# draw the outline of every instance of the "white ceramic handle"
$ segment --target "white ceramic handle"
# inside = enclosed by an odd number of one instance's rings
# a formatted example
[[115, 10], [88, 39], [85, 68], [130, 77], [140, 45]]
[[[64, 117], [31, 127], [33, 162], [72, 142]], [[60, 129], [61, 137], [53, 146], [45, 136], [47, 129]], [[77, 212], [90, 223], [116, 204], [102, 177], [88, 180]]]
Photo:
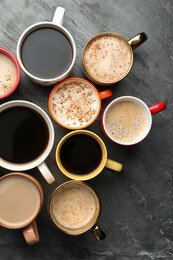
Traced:
[[37, 166], [41, 173], [45, 179], [49, 184], [53, 183], [55, 180], [55, 179], [47, 166], [45, 162], [41, 163], [41, 164]]
[[65, 9], [61, 7], [57, 7], [55, 11], [54, 16], [52, 22], [57, 25], [62, 25], [64, 20], [64, 17]]

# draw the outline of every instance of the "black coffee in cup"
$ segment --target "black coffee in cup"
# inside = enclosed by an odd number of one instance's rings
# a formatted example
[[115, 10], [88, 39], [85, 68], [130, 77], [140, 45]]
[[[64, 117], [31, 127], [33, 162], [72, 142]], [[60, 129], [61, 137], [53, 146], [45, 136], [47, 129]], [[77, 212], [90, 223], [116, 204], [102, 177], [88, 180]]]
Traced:
[[97, 168], [100, 163], [102, 159], [102, 150], [98, 142], [92, 137], [88, 135], [84, 134], [77, 134], [79, 135], [74, 135], [67, 139], [63, 144], [60, 151], [60, 157], [62, 164], [66, 170], [74, 174], [82, 175], [83, 174], [87, 174], [91, 172]]
[[49, 27], [40, 28], [36, 29], [27, 35], [22, 45], [21, 52], [22, 61], [24, 66], [28, 72], [37, 77], [45, 79], [49, 79], [55, 78], [61, 75], [66, 72], [69, 68], [72, 62], [73, 56], [73, 52], [71, 44], [69, 40], [64, 33], [56, 29]]
[[18, 106], [16, 107], [8, 108], [1, 113], [0, 120], [0, 126], [1, 124], [0, 133], [0, 157], [6, 161], [13, 163], [22, 164], [30, 162], [38, 158], [43, 152], [46, 148], [48, 144], [49, 136], [49, 131], [47, 126], [43, 118], [37, 112], [30, 108]]

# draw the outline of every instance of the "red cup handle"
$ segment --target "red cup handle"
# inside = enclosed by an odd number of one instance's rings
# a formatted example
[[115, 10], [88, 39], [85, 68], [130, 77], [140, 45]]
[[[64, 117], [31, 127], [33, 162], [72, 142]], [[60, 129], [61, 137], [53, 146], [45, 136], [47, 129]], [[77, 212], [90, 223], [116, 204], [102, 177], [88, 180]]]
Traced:
[[165, 102], [161, 102], [159, 103], [149, 107], [149, 109], [152, 115], [162, 111], [166, 109], [166, 103]]
[[112, 91], [110, 90], [107, 90], [99, 92], [100, 99], [105, 99], [112, 96]]

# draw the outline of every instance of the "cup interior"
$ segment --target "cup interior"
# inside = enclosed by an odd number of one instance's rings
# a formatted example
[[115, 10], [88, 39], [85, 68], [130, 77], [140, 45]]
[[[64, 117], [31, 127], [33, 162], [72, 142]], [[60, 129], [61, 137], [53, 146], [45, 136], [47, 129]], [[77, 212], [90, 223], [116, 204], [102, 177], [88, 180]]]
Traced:
[[103, 130], [108, 137], [113, 141], [119, 144], [124, 145], [132, 145], [138, 143], [144, 139], [150, 131], [152, 123], [152, 119], [150, 111], [146, 104], [138, 98], [130, 96], [126, 96], [115, 99], [111, 102], [106, 108], [103, 113], [102, 122]]
[[[64, 175], [71, 179], [78, 180], [82, 181], [91, 179], [98, 175], [104, 168], [107, 160], [107, 151], [105, 145], [99, 136], [92, 132], [87, 130], [78, 130], [71, 132], [64, 136], [59, 143], [56, 149], [56, 161], [59, 168]], [[90, 140], [91, 142], [92, 146], [90, 146]]]
[[101, 209], [100, 201], [98, 196], [94, 190], [88, 185], [78, 181], [69, 181], [64, 183], [57, 188], [53, 193], [50, 198], [48, 205], [48, 211], [52, 221], [57, 228], [66, 233], [72, 235], [78, 235], [83, 233], [89, 230], [97, 221], [99, 217]]
[[84, 47], [82, 55], [82, 61], [83, 69], [87, 77], [92, 81], [100, 85], [109, 85], [118, 82], [124, 78], [128, 74], [131, 69], [133, 62], [133, 52], [131, 47], [126, 39], [120, 35], [116, 33], [112, 32], [105, 32], [96, 35], [89, 40]]
[[18, 61], [14, 55], [7, 49], [0, 47], [0, 56], [2, 55], [1, 60], [2, 58], [2, 65], [0, 73], [1, 79], [5, 81], [3, 83], [3, 81], [1, 82], [0, 91], [0, 99], [6, 98], [12, 94], [17, 88], [19, 84], [21, 75], [20, 71], [20, 67]]
[[[35, 81], [39, 81], [46, 84], [48, 81], [48, 83], [53, 82], [53, 83], [61, 80], [66, 77], [71, 70], [74, 64], [76, 57], [76, 48], [74, 40], [70, 33], [63, 27], [59, 25], [57, 25], [51, 22], [39, 22], [41, 23], [34, 24], [27, 28], [20, 37], [17, 46], [17, 55], [19, 62], [20, 65], [22, 69], [29, 77]], [[31, 39], [30, 38], [31, 44], [34, 39], [33, 33], [41, 29], [53, 29], [66, 37], [63, 37], [68, 39], [65, 41], [69, 41], [69, 48], [71, 48], [72, 54], [71, 61], [65, 71], [60, 75], [48, 76], [44, 75], [44, 76], [34, 74], [34, 72], [30, 71], [24, 64], [22, 56], [22, 50], [25, 40], [27, 41], [28, 36], [32, 35], [33, 39], [33, 40]], [[44, 69], [47, 67], [46, 58], [43, 54], [40, 61], [41, 63], [46, 65], [42, 65]], [[47, 59], [53, 55], [52, 52], [51, 47], [46, 54], [48, 58]], [[51, 44], [54, 46], [58, 45], [58, 41], [57, 44], [53, 43]], [[36, 41], [35, 45], [38, 44], [39, 46], [39, 39], [38, 42]], [[28, 60], [27, 58], [28, 62], [30, 62], [29, 58]], [[55, 53], [54, 57], [57, 54]], [[50, 64], [52, 64], [50, 60]], [[62, 43], [61, 46], [63, 45]], [[41, 49], [41, 44], [40, 47]]]
[[[7, 169], [15, 171], [19, 171], [28, 170], [33, 168], [39, 165], [46, 159], [50, 152], [53, 146], [54, 142], [54, 129], [51, 121], [45, 111], [35, 104], [27, 101], [19, 100], [14, 100], [16, 101], [12, 101], [4, 103], [1, 107], [1, 112], [5, 111], [12, 108], [29, 108], [29, 110], [34, 111], [38, 114], [46, 128], [48, 132], [47, 139], [46, 147], [40, 152], [40, 155], [32, 160], [28, 162], [19, 163], [13, 162], [8, 161], [3, 158], [1, 158], [1, 166]], [[27, 149], [27, 148], [28, 147], [24, 148]]]
[[51, 115], [56, 122], [63, 127], [69, 129], [73, 130], [86, 128], [94, 122], [98, 116], [100, 112], [101, 107], [101, 103], [98, 91], [91, 83], [84, 79], [80, 78], [69, 78], [64, 80], [55, 86], [52, 90], [49, 97], [48, 103], [48, 107]]
[[20, 228], [24, 227], [32, 222], [36, 218], [40, 211], [43, 204], [43, 191], [38, 181], [33, 177], [26, 174], [17, 172], [13, 172], [5, 175], [0, 179], [0, 189], [1, 201], [0, 205], [1, 211], [1, 215], [2, 217], [0, 221], [2, 226], [12, 229]]

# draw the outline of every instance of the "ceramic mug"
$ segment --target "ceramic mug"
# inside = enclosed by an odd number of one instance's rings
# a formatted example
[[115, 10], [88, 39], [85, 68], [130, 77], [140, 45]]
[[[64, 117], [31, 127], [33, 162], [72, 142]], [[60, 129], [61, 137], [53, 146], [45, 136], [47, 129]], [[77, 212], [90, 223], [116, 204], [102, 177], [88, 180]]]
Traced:
[[98, 92], [94, 85], [88, 81], [82, 78], [68, 78], [57, 84], [52, 90], [49, 96], [48, 106], [50, 113], [55, 121], [60, 125], [65, 128], [73, 130], [86, 128], [94, 122], [97, 118], [100, 112], [101, 108], [101, 100], [112, 96], [112, 92], [109, 90]]
[[22, 34], [19, 39], [17, 45], [17, 57], [20, 65], [22, 69], [29, 77], [33, 81], [38, 84], [46, 86], [52, 85], [62, 80], [67, 77], [70, 73], [74, 65], [76, 57], [76, 48], [74, 40], [71, 34], [62, 26], [64, 18], [65, 9], [61, 7], [57, 7], [52, 22], [42, 22], [36, 23], [27, 28]]
[[26, 241], [29, 245], [34, 244], [39, 241], [39, 235], [37, 225], [35, 220], [40, 212], [43, 204], [43, 191], [41, 186], [37, 180], [31, 176], [26, 174], [17, 172], [13, 172], [5, 175], [0, 178], [0, 226], [2, 226], [11, 229], [22, 229], [23, 234]]
[[160, 112], [166, 109], [166, 102], [161, 102], [152, 106], [148, 107], [142, 100], [133, 96], [123, 96], [118, 98], [117, 98], [108, 104], [103, 113], [101, 122], [103, 131], [107, 137], [116, 143], [122, 145], [133, 145], [138, 143], [142, 141], [148, 134], [151, 128], [152, 124], [152, 115], [156, 113]]
[[19, 84], [21, 76], [19, 63], [15, 56], [7, 49], [2, 47], [0, 47], [0, 90], [0, 99], [3, 99], [9, 97], [17, 88]]
[[25, 171], [37, 167], [40, 171], [43, 176], [50, 185], [55, 179], [50, 171], [44, 161], [49, 154], [53, 146], [54, 142], [54, 129], [51, 121], [46, 112], [37, 105], [33, 103], [27, 101], [21, 100], [15, 100], [13, 101], [7, 102], [1, 105], [0, 111], [1, 111], [0, 121], [1, 127], [1, 149], [0, 147], [1, 157], [0, 164], [3, 168], [8, 169], [14, 171]]
[[52, 194], [49, 200], [48, 205], [48, 213], [52, 221], [57, 228], [61, 231], [69, 235], [77, 236], [86, 232], [90, 230], [93, 234], [98, 240], [103, 240], [106, 236], [105, 234], [97, 224], [101, 211], [101, 203], [99, 198], [95, 191], [87, 184], [83, 182], [72, 180], [74, 181], [68, 181], [58, 186]]
[[58, 144], [56, 150], [56, 161], [59, 168], [62, 173], [71, 179], [85, 181], [93, 178], [100, 174], [104, 167], [108, 168], [115, 171], [120, 172], [122, 169], [122, 164], [113, 160], [107, 158], [107, 150], [105, 145], [101, 138], [93, 132], [86, 130], [77, 130], [69, 133], [62, 138]]
[[102, 85], [110, 85], [118, 82], [127, 76], [131, 69], [133, 64], [133, 50], [142, 44], [147, 40], [147, 36], [145, 32], [140, 33], [129, 40], [126, 39], [120, 35], [114, 32], [104, 32], [96, 35], [89, 40], [84, 47], [82, 55], [82, 63], [84, 72], [89, 79], [97, 84]]

